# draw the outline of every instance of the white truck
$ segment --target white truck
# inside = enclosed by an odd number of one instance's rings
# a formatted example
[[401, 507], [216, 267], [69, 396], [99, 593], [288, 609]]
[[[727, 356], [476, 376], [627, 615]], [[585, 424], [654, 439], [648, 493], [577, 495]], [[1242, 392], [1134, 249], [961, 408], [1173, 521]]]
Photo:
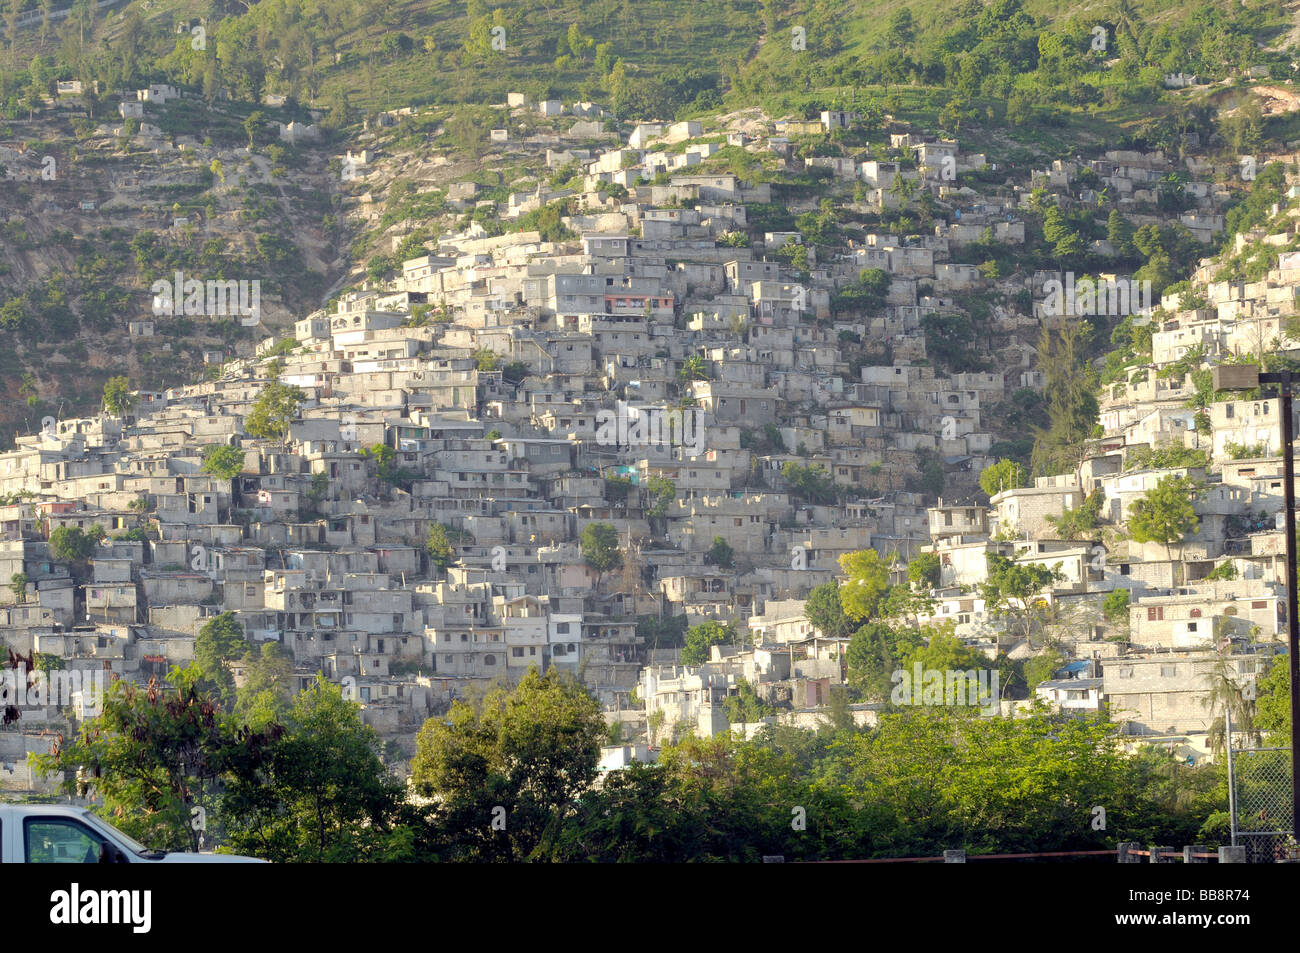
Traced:
[[243, 856], [206, 853], [172, 852], [148, 849], [86, 809], [62, 805], [22, 804], [0, 804], [0, 863], [264, 863], [260, 859]]

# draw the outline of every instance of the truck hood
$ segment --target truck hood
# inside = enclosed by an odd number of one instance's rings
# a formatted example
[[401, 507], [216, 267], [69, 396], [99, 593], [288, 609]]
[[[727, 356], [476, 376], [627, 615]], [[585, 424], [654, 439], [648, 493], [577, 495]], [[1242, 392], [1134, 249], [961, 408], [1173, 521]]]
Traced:
[[218, 864], [233, 863], [268, 863], [258, 858], [236, 855], [208, 853], [170, 852], [157, 860], [144, 862], [151, 863], [214, 863]]

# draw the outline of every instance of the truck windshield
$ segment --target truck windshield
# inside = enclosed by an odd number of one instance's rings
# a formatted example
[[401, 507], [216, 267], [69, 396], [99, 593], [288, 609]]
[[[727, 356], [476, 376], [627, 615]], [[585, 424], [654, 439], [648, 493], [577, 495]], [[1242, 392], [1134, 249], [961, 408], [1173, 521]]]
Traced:
[[109, 834], [134, 853], [138, 854], [154, 852], [121, 831], [104, 821], [88, 810], [83, 812], [83, 816], [87, 823], [104, 833]]

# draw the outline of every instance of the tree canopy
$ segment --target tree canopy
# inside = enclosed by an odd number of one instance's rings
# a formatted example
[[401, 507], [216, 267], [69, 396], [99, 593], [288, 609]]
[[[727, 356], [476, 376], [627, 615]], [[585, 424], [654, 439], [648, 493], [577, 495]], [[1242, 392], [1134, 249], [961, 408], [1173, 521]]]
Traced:
[[287, 441], [290, 427], [297, 415], [299, 406], [306, 398], [306, 394], [297, 386], [284, 384], [278, 381], [272, 381], [265, 385], [244, 422], [245, 429], [250, 435], [282, 442]]
[[557, 840], [560, 827], [575, 807], [574, 800], [594, 782], [605, 725], [598, 703], [576, 681], [553, 668], [543, 675], [532, 669], [514, 689], [494, 688], [476, 705], [456, 700], [446, 716], [429, 720], [419, 734], [412, 769], [412, 785], [419, 794], [436, 799], [435, 816], [452, 834], [450, 854], [454, 859], [519, 861], [544, 858]]

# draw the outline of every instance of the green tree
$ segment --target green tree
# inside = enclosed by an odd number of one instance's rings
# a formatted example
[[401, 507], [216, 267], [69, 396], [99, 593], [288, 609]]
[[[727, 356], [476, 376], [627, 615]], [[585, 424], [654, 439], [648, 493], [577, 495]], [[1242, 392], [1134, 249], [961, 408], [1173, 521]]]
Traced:
[[908, 577], [913, 586], [922, 589], [933, 589], [939, 586], [941, 578], [941, 567], [940, 556], [936, 553], [921, 553], [908, 564]]
[[260, 111], [254, 110], [245, 119], [242, 124], [248, 140], [248, 147], [251, 151], [255, 144], [256, 136], [265, 120], [264, 114]]
[[104, 407], [109, 414], [116, 416], [123, 416], [129, 413], [134, 404], [134, 399], [130, 392], [129, 378], [123, 376], [110, 377], [105, 385], [103, 395]]
[[75, 527], [60, 526], [52, 531], [49, 538], [49, 549], [52, 556], [58, 561], [78, 564], [86, 562], [95, 551], [98, 541], [103, 535], [102, 529], [95, 523], [95, 528], [101, 530], [98, 534]]
[[1132, 504], [1128, 524], [1132, 539], [1138, 543], [1156, 542], [1165, 545], [1167, 556], [1172, 559], [1170, 546], [1199, 529], [1199, 523], [1194, 504], [1201, 494], [1200, 486], [1189, 477], [1170, 475], [1161, 478], [1145, 496]]
[[596, 779], [600, 748], [607, 731], [599, 705], [575, 679], [551, 668], [544, 676], [531, 668], [516, 688], [494, 687], [477, 707], [457, 699], [447, 715], [430, 719], [419, 732], [410, 783], [417, 794], [435, 800], [434, 817], [450, 835], [450, 858], [483, 861], [546, 860], [557, 839], [560, 827]]
[[906, 7], [899, 7], [890, 16], [885, 40], [888, 47], [897, 48], [908, 48], [913, 44], [915, 36], [913, 18], [910, 10]]
[[986, 468], [980, 473], [979, 484], [982, 490], [991, 497], [1005, 490], [1022, 488], [1027, 485], [1028, 477], [1026, 470], [1021, 464], [1009, 459], [1002, 459], [997, 463]]
[[1044, 652], [1034, 656], [1024, 663], [1024, 677], [1030, 692], [1034, 691], [1039, 684], [1050, 679], [1055, 672], [1061, 668], [1066, 661], [1060, 652], [1052, 647]]
[[270, 381], [262, 390], [244, 422], [245, 431], [252, 436], [287, 442], [291, 425], [297, 415], [300, 404], [306, 399], [306, 394], [296, 386], [284, 384], [278, 381]]
[[805, 604], [804, 613], [809, 622], [820, 632], [829, 637], [846, 637], [852, 634], [855, 624], [845, 615], [840, 597], [839, 584], [833, 580], [816, 587], [810, 591]]
[[1104, 502], [1104, 493], [1098, 488], [1090, 493], [1079, 507], [1067, 510], [1058, 516], [1046, 516], [1047, 520], [1055, 529], [1061, 540], [1094, 539], [1100, 535], [1099, 524], [1101, 508]]
[[1107, 239], [1119, 255], [1126, 256], [1133, 254], [1134, 250], [1132, 243], [1134, 230], [1132, 224], [1117, 210], [1112, 210], [1109, 215], [1107, 223]]
[[1103, 615], [1110, 623], [1122, 623], [1126, 628], [1129, 616], [1130, 594], [1128, 589], [1116, 589], [1108, 593], [1103, 602]]
[[1223, 561], [1217, 567], [1205, 576], [1206, 580], [1213, 580], [1230, 581], [1238, 578], [1239, 574], [1235, 564], [1230, 561]]
[[1048, 568], [1040, 564], [1019, 563], [997, 553], [989, 552], [986, 556], [988, 580], [979, 587], [989, 611], [1006, 616], [1018, 623], [1020, 634], [1027, 638], [1032, 634], [1034, 621], [1038, 614], [1034, 598], [1052, 584], [1064, 578], [1058, 568]]
[[416, 829], [412, 809], [406, 804], [404, 786], [384, 766], [374, 730], [361, 722], [359, 706], [342, 698], [340, 690], [318, 675], [314, 683], [295, 697], [291, 707], [268, 745], [239, 747], [229, 756], [221, 808], [227, 834], [234, 851], [281, 863], [400, 861], [415, 859]]
[[838, 560], [841, 567], [848, 577], [840, 589], [840, 599], [845, 615], [854, 620], [862, 620], [874, 617], [889, 589], [890, 564], [876, 550], [870, 549], [843, 554]]
[[636, 623], [636, 634], [644, 643], [648, 649], [669, 648], [683, 646], [687, 629], [687, 618], [683, 615], [661, 619], [655, 616], [637, 616]]
[[92, 791], [102, 804], [100, 810], [114, 825], [151, 848], [173, 851], [198, 851], [200, 838], [192, 823], [194, 807], [215, 810], [218, 777], [233, 733], [216, 698], [196, 690], [198, 673], [192, 669], [174, 669], [167, 679], [173, 688], [143, 688], [125, 679], [112, 682], [103, 698], [101, 714], [82, 722], [73, 740], [55, 746], [49, 754], [31, 756], [36, 770], [47, 775], [63, 774], [62, 790], [82, 798]]
[[609, 772], [602, 786], [585, 794], [577, 804], [575, 813], [562, 830], [555, 851], [555, 859], [568, 862], [680, 862], [684, 857], [700, 857], [700, 831], [715, 830], [702, 822], [705, 816], [697, 807], [697, 801], [679, 797], [680, 780], [658, 766], [634, 763], [624, 770]]
[[236, 690], [235, 715], [247, 723], [262, 725], [281, 720], [288, 711], [292, 699], [293, 677], [293, 655], [278, 642], [266, 641], [261, 643], [260, 649], [251, 650], [244, 657], [244, 681]]
[[1247, 692], [1243, 683], [1239, 680], [1234, 662], [1228, 657], [1220, 656], [1211, 670], [1201, 677], [1207, 693], [1201, 699], [1202, 706], [1210, 711], [1212, 718], [1207, 734], [1207, 742], [1211, 750], [1217, 754], [1221, 753], [1229, 740], [1227, 736], [1227, 713], [1231, 715], [1233, 734], [1243, 733], [1249, 739], [1248, 746], [1258, 746], [1260, 739], [1260, 729], [1255, 726], [1255, 691]]
[[329, 475], [324, 471], [312, 473], [309, 489], [305, 492], [305, 496], [314, 510], [328, 497], [330, 484]]
[[233, 704], [235, 697], [234, 679], [228, 664], [241, 658], [250, 650], [251, 645], [234, 613], [227, 611], [212, 618], [201, 628], [195, 642], [194, 651], [194, 665], [202, 680], [201, 687], [215, 689], [224, 703]]
[[364, 449], [359, 453], [361, 457], [375, 462], [377, 478], [382, 482], [395, 485], [401, 483], [407, 474], [396, 467], [396, 450], [387, 444], [379, 443]]
[[[923, 671], [965, 671], [988, 669], [989, 659], [980, 652], [965, 645], [954, 633], [952, 623], [939, 628], [928, 628], [922, 634], [925, 641], [920, 644], [909, 645], [902, 652], [902, 669], [912, 671], [919, 662]], [[980, 705], [986, 704], [990, 699], [979, 698]], [[970, 698], [956, 700], [960, 703], [968, 702]], [[914, 685], [913, 692], [920, 691], [919, 687]]]
[[445, 572], [454, 560], [454, 553], [450, 543], [446, 527], [440, 523], [434, 523], [430, 528], [425, 547], [429, 555], [430, 561], [441, 572]]
[[687, 633], [684, 646], [681, 653], [681, 661], [683, 665], [699, 665], [710, 660], [710, 649], [711, 645], [737, 644], [737, 631], [731, 623], [722, 623], [715, 620], [710, 620], [690, 627]]
[[852, 735], [844, 747], [839, 783], [860, 803], [889, 805], [880, 827], [888, 830], [892, 820], [898, 837], [884, 850], [902, 856], [948, 842], [962, 842], [972, 852], [1005, 852], [1104, 848], [1110, 835], [1093, 831], [1087, 822], [1092, 804], [1116, 804], [1107, 821], [1132, 831], [1142, 828], [1144, 799], [1137, 793], [1131, 761], [1121, 748], [1120, 727], [1096, 718], [1059, 718], [1040, 710], [1022, 718], [983, 718], [968, 708], [932, 707], [882, 714], [875, 732]]
[[1269, 745], [1286, 746], [1290, 744], [1291, 715], [1290, 701], [1291, 697], [1289, 664], [1286, 655], [1277, 655], [1272, 659], [1266, 672], [1257, 678], [1255, 685], [1256, 706], [1254, 727], [1265, 734], [1265, 743]]
[[203, 448], [201, 471], [222, 479], [232, 479], [242, 473], [244, 468], [244, 453], [240, 448], [222, 445], [211, 445]]
[[787, 461], [781, 468], [781, 476], [789, 486], [792, 493], [809, 504], [832, 503], [836, 500], [836, 491], [832, 477], [821, 464], [805, 467]]
[[870, 700], [881, 701], [889, 696], [893, 673], [900, 663], [899, 653], [906, 647], [899, 644], [898, 634], [888, 625], [882, 622], [868, 622], [853, 634], [845, 653], [850, 685], [862, 693]]
[[1045, 241], [1054, 245], [1070, 234], [1069, 225], [1064, 212], [1058, 205], [1052, 205], [1046, 210], [1042, 228]]
[[729, 724], [750, 723], [761, 721], [764, 717], [776, 713], [776, 709], [762, 701], [752, 685], [742, 677], [737, 682], [737, 694], [728, 694], [723, 701]]
[[703, 357], [699, 355], [691, 355], [684, 360], [678, 374], [684, 381], [689, 382], [709, 379], [708, 365]]
[[1082, 456], [1085, 445], [1098, 419], [1099, 407], [1096, 394], [1099, 375], [1088, 359], [1088, 345], [1091, 338], [1091, 325], [1067, 323], [1056, 334], [1044, 327], [1038, 346], [1039, 367], [1044, 373], [1046, 384], [1048, 426], [1034, 429], [1035, 441], [1031, 461], [1034, 473], [1060, 473], [1074, 470]]
[[598, 572], [598, 580], [604, 573], [622, 565], [622, 558], [619, 552], [617, 532], [613, 526], [607, 523], [587, 523], [580, 536], [580, 547], [586, 564]]
[[707, 563], [730, 569], [734, 563], [734, 550], [722, 536], [715, 536], [710, 549], [704, 556]]
[[928, 591], [915, 589], [909, 584], [890, 585], [878, 608], [878, 613], [882, 618], [895, 619], [901, 622], [910, 620], [915, 622], [915, 617], [920, 613], [932, 614], [935, 604]]
[[572, 56], [577, 60], [583, 60], [589, 50], [595, 46], [595, 40], [582, 34], [579, 24], [575, 22], [570, 25], [567, 36], [567, 44]]
[[649, 495], [649, 506], [646, 513], [647, 517], [654, 518], [663, 518], [667, 513], [669, 508], [676, 498], [676, 486], [674, 482], [662, 476], [652, 476], [647, 480], [646, 489]]

